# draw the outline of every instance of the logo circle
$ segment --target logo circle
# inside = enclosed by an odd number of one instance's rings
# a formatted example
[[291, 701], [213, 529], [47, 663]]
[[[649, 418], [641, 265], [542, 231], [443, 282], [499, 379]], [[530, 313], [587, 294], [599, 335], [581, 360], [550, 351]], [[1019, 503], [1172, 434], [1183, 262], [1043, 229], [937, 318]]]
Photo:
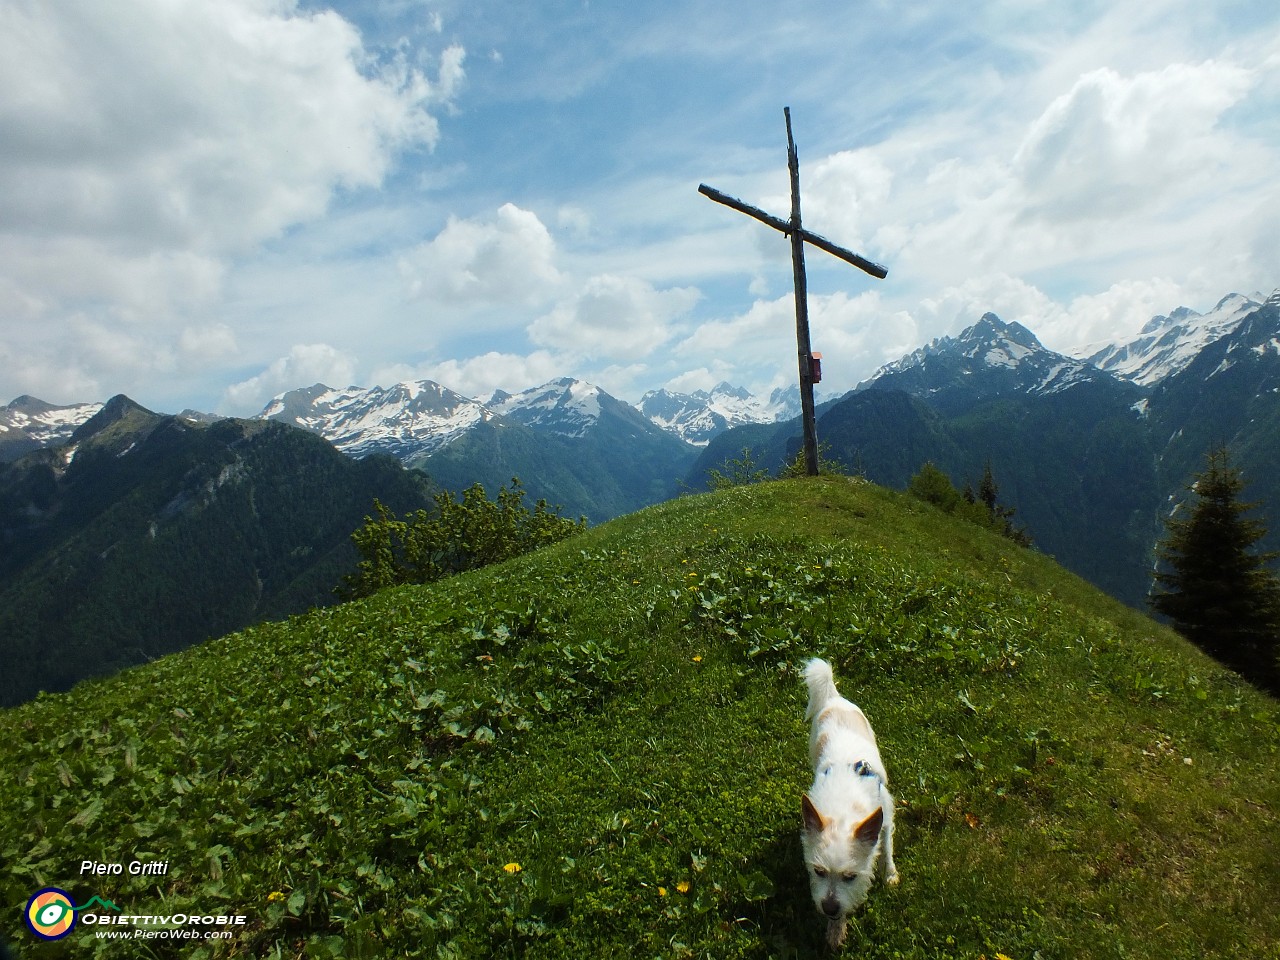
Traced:
[[36, 892], [29, 900], [25, 914], [28, 926], [35, 935], [45, 940], [58, 940], [68, 935], [76, 924], [76, 915], [72, 900], [66, 892], [58, 888], [46, 887]]

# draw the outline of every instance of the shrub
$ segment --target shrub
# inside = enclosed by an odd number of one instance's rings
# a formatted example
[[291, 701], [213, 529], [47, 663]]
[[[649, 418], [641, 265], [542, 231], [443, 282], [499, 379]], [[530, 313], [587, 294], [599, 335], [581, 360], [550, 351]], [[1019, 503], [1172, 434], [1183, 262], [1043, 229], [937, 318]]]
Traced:
[[337, 591], [347, 599], [367, 596], [392, 585], [430, 583], [468, 569], [486, 566], [557, 542], [586, 529], [586, 518], [570, 521], [540, 498], [532, 511], [523, 505], [524, 490], [518, 478], [513, 478], [511, 488], [503, 487], [492, 502], [478, 482], [463, 492], [459, 501], [448, 490], [434, 496], [435, 515], [419, 509], [406, 519], [397, 519], [376, 499], [373, 506], [377, 517], [366, 517], [364, 525], [351, 535], [360, 557], [355, 574], [346, 576]]

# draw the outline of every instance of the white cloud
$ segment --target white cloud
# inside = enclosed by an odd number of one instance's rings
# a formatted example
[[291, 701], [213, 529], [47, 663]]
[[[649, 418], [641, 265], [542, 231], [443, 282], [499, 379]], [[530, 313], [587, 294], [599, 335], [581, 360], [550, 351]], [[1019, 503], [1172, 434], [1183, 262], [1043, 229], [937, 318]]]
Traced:
[[1042, 291], [1021, 279], [1005, 273], [991, 273], [968, 278], [960, 283], [946, 287], [936, 296], [923, 298], [917, 311], [926, 328], [940, 335], [952, 335], [971, 325], [987, 312], [992, 312], [1007, 321], [1017, 321], [1037, 331], [1040, 321], [1054, 316], [1060, 310]]
[[562, 279], [556, 264], [555, 241], [535, 213], [506, 202], [491, 219], [464, 220], [453, 217], [436, 237], [402, 257], [399, 265], [411, 297], [439, 303], [476, 306], [538, 304], [556, 290]]
[[721, 383], [731, 378], [733, 370], [731, 365], [719, 359], [712, 359], [710, 368], [704, 366], [683, 372], [665, 382], [662, 387], [671, 392], [689, 394], [699, 391], [709, 391]]
[[565, 374], [566, 363], [564, 358], [540, 349], [527, 355], [494, 351], [460, 360], [452, 359], [415, 366], [394, 365], [374, 370], [373, 382], [384, 385], [407, 380], [430, 379], [466, 396], [483, 399], [498, 389], [514, 392], [540, 385]]
[[529, 326], [529, 337], [537, 344], [583, 357], [634, 360], [645, 356], [671, 338], [671, 322], [692, 308], [699, 298], [699, 292], [692, 288], [657, 289], [647, 282], [635, 277], [604, 274], [590, 278], [569, 297]]
[[[1171, 279], [1158, 277], [1140, 280], [1136, 279], [1117, 282], [1101, 294], [1088, 294], [1074, 297], [1061, 315], [1048, 317], [1036, 328], [1043, 343], [1052, 349], [1069, 353], [1096, 341], [1114, 341], [1135, 335], [1154, 316], [1167, 313], [1176, 306], [1188, 303], [1187, 292], [1181, 284]], [[1227, 290], [1218, 290], [1214, 296], [1226, 295]]]
[[446, 106], [464, 82], [462, 47], [450, 47], [440, 56], [439, 79], [431, 79], [401, 51], [381, 60], [363, 45], [358, 29], [332, 11], [304, 12], [287, 0], [189, 0], [177, 5], [159, 0], [68, 0], [54, 4], [19, 1], [0, 4], [0, 324], [33, 368], [55, 370], [82, 356], [93, 383], [136, 393], [187, 369], [175, 357], [194, 361], [192, 330], [206, 330], [196, 353], [214, 348], [223, 357], [236, 338], [230, 330], [211, 339], [209, 317], [223, 298], [229, 269], [290, 228], [323, 216], [339, 192], [379, 187], [406, 150], [433, 147], [439, 136], [433, 112]]
[[783, 351], [789, 349], [791, 356], [795, 355], [795, 315], [793, 295], [789, 293], [777, 299], [754, 301], [746, 312], [726, 320], [719, 320], [702, 323], [675, 347], [674, 353], [705, 363], [712, 358], [732, 353], [740, 362], [757, 363], [784, 355]]
[[76, 358], [64, 355], [60, 357], [32, 356], [28, 351], [16, 349], [0, 340], [0, 367], [10, 372], [7, 381], [8, 395], [0, 397], [0, 402], [6, 403], [20, 395], [29, 394], [55, 404], [68, 404], [82, 402], [87, 398], [106, 398], [104, 384]]
[[289, 390], [318, 383], [337, 388], [355, 385], [355, 361], [326, 343], [294, 345], [287, 356], [278, 358], [258, 375], [230, 386], [226, 390], [222, 407], [233, 414], [250, 415], [258, 413], [272, 397]]
[[1189, 302], [1186, 287], [1166, 277], [1119, 281], [1101, 293], [1078, 295], [1062, 305], [1024, 280], [1004, 274], [993, 274], [971, 279], [943, 291], [939, 297], [923, 299], [918, 310], [922, 323], [929, 329], [952, 335], [973, 324], [983, 314], [990, 311], [1006, 321], [1017, 321], [1032, 330], [1047, 348], [1069, 354], [1093, 342], [1118, 340], [1133, 335], [1154, 316]]
[[446, 53], [439, 87], [399, 57], [371, 71], [356, 28], [331, 11], [302, 15], [275, 0], [189, 0], [177, 8], [157, 0], [119, 0], [110, 4], [71, 0], [56, 4], [6, 3], [0, 16], [0, 86], [24, 91], [0, 102], [0, 218], [12, 229], [75, 236], [145, 248], [187, 243], [207, 252], [241, 251], [293, 224], [323, 214], [334, 189], [375, 186], [383, 179], [397, 150], [412, 144], [434, 145], [439, 130], [427, 107], [456, 91], [461, 71], [461, 52]]
[[883, 158], [873, 149], [839, 151], [821, 159], [805, 172], [802, 201], [802, 212], [805, 223], [820, 231], [829, 231], [834, 243], [857, 251], [877, 229], [886, 202], [890, 195], [894, 178], [891, 170]]
[[225, 323], [214, 323], [207, 326], [198, 327], [190, 326], [183, 330], [178, 341], [179, 347], [183, 354], [198, 361], [211, 361], [233, 356], [239, 351], [234, 333]]
[[1235, 64], [1207, 61], [1199, 64], [1173, 63], [1160, 70], [1126, 76], [1106, 67], [1082, 75], [1068, 92], [1056, 98], [1031, 125], [1013, 160], [1013, 171], [1023, 189], [1026, 211], [1059, 219], [1092, 218], [1111, 219], [1136, 212], [1171, 193], [1184, 193], [1219, 175], [1219, 167], [1230, 158], [1234, 140], [1217, 127], [1221, 115], [1245, 96], [1254, 82], [1253, 73]]

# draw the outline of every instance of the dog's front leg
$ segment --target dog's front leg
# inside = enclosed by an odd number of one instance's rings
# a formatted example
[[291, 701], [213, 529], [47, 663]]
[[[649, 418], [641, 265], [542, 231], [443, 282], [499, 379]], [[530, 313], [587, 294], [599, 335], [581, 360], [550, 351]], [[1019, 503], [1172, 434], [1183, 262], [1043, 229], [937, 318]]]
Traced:
[[896, 886], [899, 882], [899, 876], [893, 856], [893, 835], [894, 831], [892, 813], [892, 800], [887, 806], [888, 815], [884, 823], [881, 836], [881, 855], [879, 863], [879, 871], [882, 881], [889, 886]]

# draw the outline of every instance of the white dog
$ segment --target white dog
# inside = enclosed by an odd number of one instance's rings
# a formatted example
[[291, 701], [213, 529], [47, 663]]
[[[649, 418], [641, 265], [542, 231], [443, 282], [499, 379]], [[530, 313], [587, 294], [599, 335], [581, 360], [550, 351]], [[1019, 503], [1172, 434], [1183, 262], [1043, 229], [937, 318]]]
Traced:
[[872, 729], [861, 709], [838, 693], [830, 663], [814, 658], [805, 665], [804, 677], [809, 693], [806, 717], [811, 721], [810, 752], [815, 774], [812, 787], [803, 800], [804, 830], [802, 840], [814, 904], [828, 919], [827, 940], [834, 950], [844, 942], [847, 916], [867, 898], [877, 864], [883, 881], [894, 886], [899, 880], [892, 853], [894, 801], [887, 788], [887, 776]]

